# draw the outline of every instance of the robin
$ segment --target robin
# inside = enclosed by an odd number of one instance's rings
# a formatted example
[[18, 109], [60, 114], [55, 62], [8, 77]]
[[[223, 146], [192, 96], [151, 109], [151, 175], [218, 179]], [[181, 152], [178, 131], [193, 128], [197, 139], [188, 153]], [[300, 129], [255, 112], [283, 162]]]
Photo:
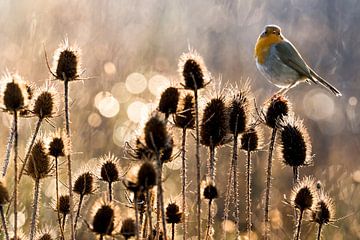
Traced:
[[259, 71], [272, 83], [278, 87], [281, 88], [279, 92], [281, 95], [301, 82], [305, 82], [319, 84], [323, 86], [337, 96], [341, 96], [341, 93], [329, 83], [318, 75], [315, 71], [308, 66], [299, 53], [293, 44], [282, 35], [280, 27], [273, 25], [267, 25], [256, 42], [255, 51], [256, 64]]

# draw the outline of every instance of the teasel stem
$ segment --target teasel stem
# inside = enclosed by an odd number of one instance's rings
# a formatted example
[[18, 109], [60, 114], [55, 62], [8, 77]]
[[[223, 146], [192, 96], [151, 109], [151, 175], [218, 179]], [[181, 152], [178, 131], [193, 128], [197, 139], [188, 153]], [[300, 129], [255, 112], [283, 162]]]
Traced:
[[38, 118], [31, 140], [25, 156], [21, 169], [19, 174], [18, 181], [20, 182], [26, 165], [30, 155], [31, 151], [36, 139], [38, 133], [42, 122], [43, 120], [43, 118]]
[[149, 222], [149, 226], [150, 236], [152, 236], [153, 225], [152, 224], [151, 212], [150, 197], [149, 191], [146, 187], [146, 203], [147, 207], [146, 205], [147, 211], [147, 218]]
[[14, 116], [14, 239], [17, 239], [17, 218], [18, 192], [18, 179], [17, 175], [18, 169], [17, 163], [18, 153], [18, 118], [17, 111], [15, 111], [13, 112]]
[[[160, 233], [160, 218], [162, 222], [162, 223], [164, 238], [165, 240], [167, 239], [166, 232], [166, 224], [165, 217], [164, 202], [163, 198], [162, 179], [162, 166], [159, 154], [157, 152], [156, 156], [157, 160], [158, 174], [158, 181], [157, 198], [158, 196], [157, 203], [157, 239], [159, 239]], [[161, 218], [160, 216], [161, 214]]]
[[317, 236], [317, 240], [321, 240], [322, 224], [319, 224], [319, 226]]
[[[230, 168], [229, 172], [228, 177], [226, 188], [225, 202], [224, 211], [224, 215], [223, 219], [224, 221], [228, 220], [229, 212], [229, 207], [232, 195], [232, 193], [233, 187], [232, 189], [233, 183], [233, 160], [231, 160], [230, 164]], [[226, 239], [226, 233], [227, 233], [224, 229], [223, 234], [223, 239]]]
[[[147, 235], [147, 231], [148, 219], [148, 215], [147, 213], [144, 215], [145, 219], [143, 220], [142, 229], [142, 238], [145, 239], [146, 239]], [[145, 200], [146, 202], [146, 199]]]
[[13, 142], [14, 138], [14, 129], [15, 123], [13, 120], [9, 134], [8, 141], [6, 147], [5, 157], [4, 164], [3, 168], [2, 177], [6, 177], [5, 176], [7, 172], [8, 167], [10, 159], [10, 155]]
[[237, 179], [238, 171], [238, 141], [237, 126], [237, 122], [236, 124], [234, 137], [233, 144], [233, 154], [232, 158], [233, 164], [232, 162], [233, 168], [232, 167], [233, 173], [233, 191], [235, 203], [235, 216], [236, 234], [236, 238], [238, 238], [240, 234], [239, 228], [240, 222], [240, 205], [239, 188]]
[[[139, 240], [139, 223], [138, 208], [138, 193], [137, 190], [134, 194], [135, 215], [136, 225], [136, 239]], [[111, 185], [110, 182], [109, 185]]]
[[302, 220], [304, 211], [302, 210], [300, 210], [300, 213], [298, 221], [296, 233], [296, 238], [294, 239], [299, 240], [300, 238], [300, 232]]
[[251, 238], [251, 234], [252, 216], [251, 197], [251, 180], [252, 182], [251, 176], [252, 172], [251, 161], [251, 151], [248, 150], [247, 153], [246, 173], [246, 179], [247, 183], [246, 190], [247, 190], [246, 195], [246, 201], [247, 207], [246, 205], [247, 217], [247, 227], [248, 239], [250, 240]]
[[76, 233], [76, 230], [78, 219], [80, 215], [81, 208], [84, 196], [85, 195], [80, 194], [79, 202], [77, 211], [74, 224], [74, 230]]
[[212, 226], [213, 221], [212, 217], [211, 210], [212, 199], [209, 200], [208, 209], [208, 218], [207, 229], [205, 239], [206, 240], [210, 239], [210, 230]]
[[36, 222], [38, 206], [39, 194], [40, 183], [40, 179], [38, 178], [36, 178], [35, 181], [34, 193], [33, 206], [32, 218], [31, 222], [30, 233], [30, 240], [33, 240], [35, 236], [36, 228]]
[[67, 214], [63, 215], [62, 228], [63, 230], [65, 227], [66, 219], [66, 215]]
[[187, 171], [186, 154], [186, 128], [183, 128], [182, 131], [182, 146], [181, 150], [182, 166], [182, 211], [184, 215], [183, 222], [183, 240], [186, 240], [187, 229], [186, 226], [186, 186], [187, 182], [186, 175]]
[[271, 186], [272, 168], [272, 156], [275, 143], [275, 139], [277, 131], [277, 127], [274, 127], [272, 132], [270, 146], [269, 144], [269, 149], [268, 164], [266, 174], [267, 174], [266, 183], [265, 205], [264, 215], [265, 227], [265, 233], [264, 237], [266, 240], [269, 238], [270, 230], [269, 212], [270, 202], [270, 190]]
[[171, 233], [172, 231], [172, 234], [171, 237], [172, 235], [171, 239], [174, 240], [175, 238], [174, 239], [175, 235], [175, 223], [172, 223], [171, 227], [172, 229]]
[[112, 189], [112, 182], [110, 182], [108, 183], [109, 195], [109, 200], [111, 203], [112, 199], [112, 194], [113, 196]]
[[299, 168], [296, 166], [294, 166], [293, 169], [293, 185], [295, 186], [299, 181]]
[[[55, 157], [55, 168], [56, 184], [56, 200], [57, 206], [59, 203], [59, 181], [58, 164], [58, 157]], [[57, 211], [57, 215], [59, 227], [60, 228], [61, 238], [63, 240], [65, 239], [64, 234], [63, 228], [61, 224], [61, 218], [60, 213], [58, 208]]]
[[[70, 154], [67, 155], [68, 171], [68, 186], [69, 190], [70, 208], [70, 214], [69, 212], [70, 220], [70, 224], [71, 240], [75, 240], [74, 229], [74, 222], [72, 208], [73, 210], [73, 202], [72, 181], [72, 175], [71, 158]], [[65, 117], [65, 121], [67, 137], [71, 140], [70, 129], [70, 122], [69, 101], [69, 81], [66, 76], [63, 72], [64, 87]]]
[[210, 157], [209, 162], [209, 167], [208, 172], [209, 170], [210, 179], [215, 182], [215, 148], [212, 143], [211, 146], [209, 148], [209, 153]]
[[2, 205], [0, 205], [0, 212], [2, 224], [3, 227], [6, 240], [9, 240], [9, 233], [8, 235], [6, 220], [4, 214], [4, 210]]

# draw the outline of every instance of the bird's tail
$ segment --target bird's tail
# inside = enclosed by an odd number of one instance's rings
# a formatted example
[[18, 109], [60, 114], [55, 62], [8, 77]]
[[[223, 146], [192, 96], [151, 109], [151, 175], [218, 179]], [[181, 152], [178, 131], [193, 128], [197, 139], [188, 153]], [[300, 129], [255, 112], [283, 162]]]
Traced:
[[310, 79], [316, 83], [320, 83], [323, 86], [329, 90], [336, 96], [342, 96], [342, 94], [333, 86], [325, 80], [319, 76], [316, 72], [311, 69], [310, 68], [310, 73], [313, 78], [316, 78], [314, 79]]

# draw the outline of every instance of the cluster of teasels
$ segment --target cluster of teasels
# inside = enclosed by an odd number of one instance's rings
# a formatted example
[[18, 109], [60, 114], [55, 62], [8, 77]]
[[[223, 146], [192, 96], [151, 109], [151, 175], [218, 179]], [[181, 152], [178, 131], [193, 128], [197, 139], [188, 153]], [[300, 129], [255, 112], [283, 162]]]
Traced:
[[[63, 95], [48, 84], [38, 89], [26, 82], [17, 74], [8, 73], [2, 77], [2, 110], [12, 116], [2, 175], [13, 182], [13, 189], [7, 189], [4, 181], [0, 181], [1, 236], [5, 239], [77, 239], [85, 228], [99, 239], [169, 239], [194, 237], [198, 239], [228, 238], [226, 231], [215, 233], [213, 201], [223, 197], [225, 204], [223, 220], [228, 220], [230, 211], [234, 217], [236, 233], [233, 237], [238, 239], [240, 235], [241, 211], [246, 211], [246, 235], [248, 239], [255, 238], [255, 232], [260, 232], [266, 240], [271, 238], [271, 226], [269, 217], [273, 158], [278, 158], [293, 171], [293, 186], [287, 203], [294, 208], [294, 239], [300, 239], [302, 221], [306, 219], [318, 225], [314, 238], [320, 239], [325, 225], [334, 221], [334, 203], [312, 176], [300, 177], [300, 168], [313, 164], [310, 138], [304, 124], [292, 111], [289, 100], [285, 96], [274, 94], [260, 109], [254, 106], [254, 98], [251, 93], [249, 81], [239, 86], [229, 87], [210, 99], [204, 98], [202, 91], [214, 81], [207, 69], [201, 56], [192, 50], [182, 55], [179, 60], [179, 71], [182, 81], [181, 86], [166, 88], [162, 94], [156, 110], [152, 112], [145, 124], [141, 135], [127, 146], [127, 156], [133, 162], [126, 172], [120, 169], [121, 158], [109, 154], [99, 157], [98, 169], [86, 170], [74, 177], [71, 162], [71, 126], [69, 104], [69, 88], [72, 82], [83, 80], [81, 74], [79, 48], [71, 47], [66, 40], [55, 53], [53, 67], [47, 63], [52, 78], [63, 83]], [[268, 159], [266, 169], [266, 182], [264, 186], [263, 229], [253, 225], [251, 199], [252, 177], [252, 155], [268, 145]], [[41, 183], [54, 176], [56, 180], [56, 194], [53, 207], [57, 225], [43, 230], [38, 220]], [[34, 189], [31, 219], [25, 222], [30, 224], [29, 233], [20, 233], [17, 226], [19, 199], [18, 191], [23, 175], [33, 178]], [[163, 173], [164, 164], [172, 161], [176, 158], [181, 158], [181, 175], [178, 180], [181, 185], [180, 200], [167, 203], [164, 198], [166, 179]], [[38, 118], [21, 162], [18, 155], [19, 121], [25, 117]], [[94, 205], [91, 219], [86, 219], [82, 209], [85, 202], [94, 197], [99, 182], [106, 183], [107, 189]], [[216, 163], [229, 165], [226, 191], [219, 192], [216, 183]], [[64, 116], [65, 129], [54, 130], [54, 134], [39, 134], [41, 124], [51, 123], [50, 118]], [[239, 149], [246, 153], [246, 194], [239, 194]], [[121, 192], [130, 202], [126, 205], [133, 210], [133, 216], [122, 217], [114, 188], [125, 187]], [[222, 145], [232, 146], [232, 155], [228, 158], [216, 159], [217, 152]], [[59, 171], [63, 171], [68, 175], [67, 193], [59, 191]], [[191, 202], [195, 204], [190, 211], [188, 187], [190, 183], [195, 187]], [[194, 156], [189, 156], [188, 138], [194, 138]], [[195, 170], [197, 179], [188, 179], [187, 172], [190, 164]], [[271, 138], [267, 141], [262, 138], [265, 127], [272, 130]], [[59, 114], [59, 96], [63, 96], [64, 114]], [[175, 143], [174, 132], [181, 132], [181, 141]], [[204, 147], [208, 150], [208, 157], [204, 157], [199, 150]], [[207, 222], [202, 222], [201, 211], [207, 213]], [[244, 200], [247, 209], [240, 209], [240, 203]], [[65, 162], [66, 168], [59, 168], [60, 160]], [[203, 108], [199, 99], [207, 102]], [[12, 164], [14, 173], [7, 169]], [[80, 230], [80, 222], [86, 226]], [[205, 163], [207, 172], [202, 171]], [[11, 215], [13, 225], [9, 225]]]

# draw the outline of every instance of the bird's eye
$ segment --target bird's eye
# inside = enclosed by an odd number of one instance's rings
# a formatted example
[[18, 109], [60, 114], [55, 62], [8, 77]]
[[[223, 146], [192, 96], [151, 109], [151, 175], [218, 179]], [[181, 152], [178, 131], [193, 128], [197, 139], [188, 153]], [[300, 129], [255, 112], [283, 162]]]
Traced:
[[264, 33], [265, 35], [269, 33], [267, 32], [266, 30]]

